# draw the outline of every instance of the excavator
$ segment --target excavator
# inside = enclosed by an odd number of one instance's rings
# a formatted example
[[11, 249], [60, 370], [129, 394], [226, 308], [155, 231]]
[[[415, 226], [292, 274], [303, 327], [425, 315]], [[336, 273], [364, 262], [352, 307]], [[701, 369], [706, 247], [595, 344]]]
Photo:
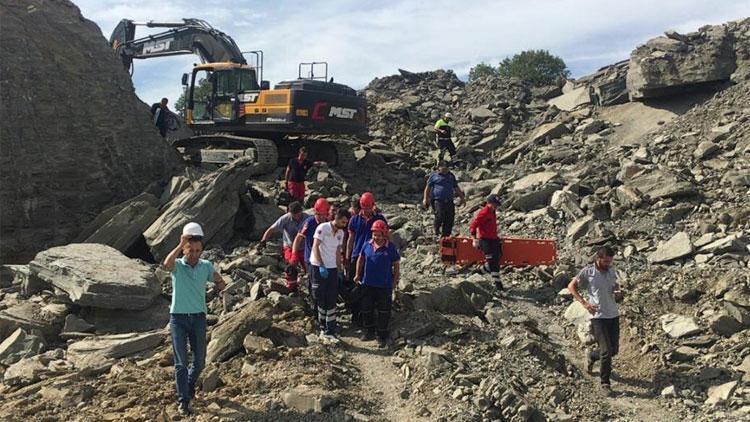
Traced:
[[[185, 121], [194, 134], [173, 140], [173, 144], [185, 157], [187, 161], [200, 165], [206, 163], [220, 165], [247, 155], [269, 172], [279, 166], [284, 166], [301, 146], [305, 146], [313, 157], [335, 166], [350, 163], [354, 157], [350, 142], [322, 138], [337, 136], [364, 137], [367, 133], [367, 102], [354, 88], [328, 80], [328, 64], [324, 62], [299, 63], [297, 79], [279, 82], [271, 90], [269, 81], [263, 79], [263, 52], [259, 50], [243, 52], [231, 37], [199, 19], [184, 19], [180, 22], [138, 22], [124, 18], [114, 29], [109, 41], [127, 71], [132, 72], [134, 60], [189, 54], [197, 54], [203, 63], [194, 65], [191, 74], [183, 73], [182, 78], [186, 98]], [[166, 29], [162, 32], [135, 39], [137, 26]]]

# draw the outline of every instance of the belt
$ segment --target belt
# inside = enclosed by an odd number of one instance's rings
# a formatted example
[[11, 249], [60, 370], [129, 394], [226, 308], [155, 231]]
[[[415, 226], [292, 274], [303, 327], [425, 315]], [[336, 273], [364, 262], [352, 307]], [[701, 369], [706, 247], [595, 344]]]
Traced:
[[196, 316], [205, 315], [204, 311], [199, 313], [171, 313], [171, 315], [181, 315], [192, 316]]

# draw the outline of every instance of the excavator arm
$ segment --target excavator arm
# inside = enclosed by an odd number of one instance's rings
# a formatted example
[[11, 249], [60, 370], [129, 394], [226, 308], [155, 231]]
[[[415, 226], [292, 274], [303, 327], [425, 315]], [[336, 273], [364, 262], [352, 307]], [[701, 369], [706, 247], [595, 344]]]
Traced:
[[[197, 19], [183, 19], [183, 22], [136, 22], [124, 18], [115, 28], [110, 38], [110, 44], [119, 54], [126, 70], [130, 70], [133, 60], [187, 54], [197, 54], [204, 63], [211, 62], [231, 62], [241, 64], [247, 64], [245, 58], [234, 40], [228, 35], [214, 28], [205, 21]], [[135, 39], [135, 32], [136, 26], [144, 26], [152, 28], [170, 28], [163, 32]]]

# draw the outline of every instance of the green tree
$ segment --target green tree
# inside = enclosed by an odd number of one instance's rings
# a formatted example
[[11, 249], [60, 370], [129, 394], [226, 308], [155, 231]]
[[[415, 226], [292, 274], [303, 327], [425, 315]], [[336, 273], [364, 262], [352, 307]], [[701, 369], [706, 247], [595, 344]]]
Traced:
[[473, 81], [480, 78], [493, 75], [497, 75], [497, 70], [490, 65], [484, 62], [480, 62], [480, 63], [470, 69], [469, 76], [469, 81]]
[[501, 76], [508, 77], [514, 77], [525, 80], [536, 86], [542, 86], [554, 84], [561, 77], [568, 77], [570, 73], [563, 59], [557, 56], [552, 55], [546, 50], [528, 50], [517, 54], [510, 58], [506, 58], [499, 64], [498, 71]]
[[[211, 96], [212, 86], [208, 78], [204, 78], [199, 80], [196, 88], [195, 89], [193, 98], [196, 100], [202, 100]], [[189, 93], [189, 87], [186, 93], [186, 91], [182, 93], [175, 103], [174, 110], [180, 117], [185, 118], [185, 110], [187, 102], [186, 94]]]

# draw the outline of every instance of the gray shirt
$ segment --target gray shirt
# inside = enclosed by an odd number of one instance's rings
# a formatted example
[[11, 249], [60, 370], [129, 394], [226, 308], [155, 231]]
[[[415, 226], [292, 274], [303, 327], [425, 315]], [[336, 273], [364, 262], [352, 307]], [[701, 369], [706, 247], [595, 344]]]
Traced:
[[592, 319], [611, 319], [619, 316], [618, 306], [615, 300], [614, 291], [617, 285], [617, 274], [614, 267], [610, 267], [606, 272], [599, 271], [594, 264], [590, 264], [581, 270], [576, 277], [577, 281], [577, 286], [579, 290], [585, 290], [587, 294], [589, 303], [599, 306], [597, 312], [593, 315]]
[[283, 246], [287, 247], [291, 247], [298, 232], [301, 228], [305, 220], [308, 216], [304, 211], [299, 221], [294, 220], [291, 213], [287, 213], [278, 218], [271, 227], [275, 230], [282, 232], [283, 242]]

